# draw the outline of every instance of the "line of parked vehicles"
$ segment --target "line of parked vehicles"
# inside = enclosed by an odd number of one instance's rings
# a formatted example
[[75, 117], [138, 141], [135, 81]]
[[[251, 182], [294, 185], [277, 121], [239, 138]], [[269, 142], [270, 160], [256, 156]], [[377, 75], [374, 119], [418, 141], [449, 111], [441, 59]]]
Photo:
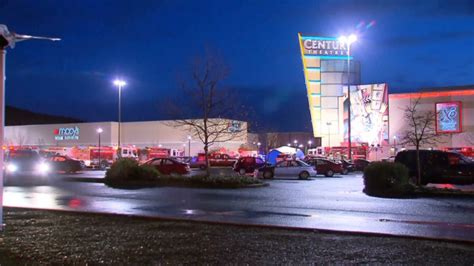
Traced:
[[[209, 155], [209, 166], [214, 167], [232, 167], [234, 171], [242, 175], [249, 174], [268, 179], [281, 176], [294, 176], [304, 180], [320, 174], [330, 178], [336, 174], [344, 175], [354, 171], [363, 171], [371, 162], [364, 159], [356, 159], [352, 161], [344, 160], [332, 160], [318, 156], [306, 156], [303, 160], [295, 159], [290, 156], [283, 156], [274, 164], [267, 163], [263, 157], [253, 156], [246, 156], [238, 158], [232, 157], [226, 154], [214, 153]], [[474, 184], [474, 163], [472, 159], [459, 153], [434, 150], [420, 150], [421, 175], [422, 174], [421, 184], [434, 183]], [[6, 153], [4, 170], [6, 175], [24, 174], [45, 175], [52, 172], [74, 173], [83, 170], [86, 166], [83, 160], [74, 159], [67, 155], [48, 153], [41, 154], [37, 151], [32, 149], [12, 149]], [[201, 153], [194, 157], [171, 156], [171, 154], [162, 151], [141, 163], [154, 167], [163, 174], [172, 175], [185, 175], [190, 173], [192, 168], [197, 168], [203, 170], [207, 167], [205, 154]], [[384, 160], [401, 163], [408, 168], [410, 177], [415, 178], [417, 174], [415, 150], [399, 151], [396, 156]]]
[[352, 162], [345, 160], [338, 161], [320, 157], [308, 156], [304, 160], [294, 159], [283, 159], [275, 164], [269, 164], [259, 157], [243, 157], [238, 159], [232, 168], [240, 174], [255, 174], [266, 179], [282, 176], [296, 176], [302, 179], [308, 179], [309, 177], [313, 177], [319, 174], [327, 177], [331, 177], [335, 174], [340, 174], [344, 175], [354, 171], [363, 171], [364, 169], [370, 162], [364, 159], [357, 159]]

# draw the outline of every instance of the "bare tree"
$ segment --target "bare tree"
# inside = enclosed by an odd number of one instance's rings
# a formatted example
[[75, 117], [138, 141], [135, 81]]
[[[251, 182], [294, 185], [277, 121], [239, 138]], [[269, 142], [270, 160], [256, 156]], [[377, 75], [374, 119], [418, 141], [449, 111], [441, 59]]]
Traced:
[[278, 133], [267, 133], [266, 138], [267, 136], [267, 143], [268, 149], [273, 148], [279, 147], [278, 146]]
[[464, 140], [465, 140], [467, 144], [472, 145], [474, 145], [474, 132], [465, 132], [465, 133], [460, 134], [464, 136]]
[[[217, 143], [225, 142], [244, 137], [247, 130], [246, 124], [236, 120], [232, 120], [232, 118], [244, 119], [246, 111], [244, 107], [238, 104], [231, 90], [225, 87], [222, 83], [228, 76], [229, 70], [219, 57], [207, 54], [206, 56], [196, 58], [193, 63], [190, 72], [185, 79], [181, 79], [179, 100], [174, 101], [168, 104], [168, 110], [176, 120], [169, 122], [170, 126], [182, 128], [190, 132], [194, 137], [199, 139], [203, 143], [206, 162], [206, 172], [209, 176], [209, 155], [210, 147]], [[186, 119], [191, 116], [195, 118]]]
[[401, 140], [401, 144], [406, 145], [410, 145], [415, 146], [416, 152], [417, 177], [416, 181], [417, 185], [421, 184], [421, 178], [420, 147], [425, 146], [432, 146], [440, 142], [436, 133], [435, 125], [436, 113], [432, 111], [419, 111], [420, 103], [420, 97], [415, 100], [410, 102], [410, 103], [404, 110], [404, 121], [405, 119], [407, 129], [402, 136]]

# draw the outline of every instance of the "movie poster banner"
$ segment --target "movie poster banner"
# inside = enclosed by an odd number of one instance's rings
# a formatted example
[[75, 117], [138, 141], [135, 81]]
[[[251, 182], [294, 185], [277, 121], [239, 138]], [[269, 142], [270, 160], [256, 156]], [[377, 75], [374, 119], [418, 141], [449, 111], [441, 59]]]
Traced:
[[[388, 88], [387, 84], [384, 83], [380, 84], [375, 84], [351, 86], [351, 142], [365, 143], [369, 145], [384, 144], [388, 143], [389, 138], [388, 133], [389, 124], [388, 101]], [[345, 128], [347, 129], [347, 116], [346, 114]], [[348, 135], [347, 131], [345, 135], [347, 140]], [[349, 104], [345, 104], [346, 109], [348, 105]]]
[[457, 133], [462, 131], [461, 118], [461, 112], [462, 108], [461, 106], [461, 102], [444, 102], [440, 103], [435, 103], [436, 117], [436, 133]]

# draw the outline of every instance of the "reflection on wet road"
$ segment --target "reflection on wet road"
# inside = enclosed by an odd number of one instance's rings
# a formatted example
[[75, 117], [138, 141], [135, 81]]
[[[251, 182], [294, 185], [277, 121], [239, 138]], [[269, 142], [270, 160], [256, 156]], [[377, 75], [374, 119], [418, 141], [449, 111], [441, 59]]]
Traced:
[[[131, 190], [110, 188], [101, 183], [66, 181], [65, 176], [54, 176], [37, 180], [21, 179], [12, 181], [5, 187], [4, 202], [5, 206], [76, 210], [90, 212], [100, 212], [188, 219], [208, 221], [219, 221], [235, 223], [258, 224], [350, 231], [361, 231], [366, 232], [466, 240], [474, 242], [474, 198], [436, 198], [388, 199], [369, 197], [362, 193], [362, 179], [360, 174], [330, 178], [318, 177], [307, 181], [285, 180], [272, 180], [269, 187], [246, 189], [205, 189], [162, 187]], [[104, 172], [92, 171], [73, 176], [80, 179], [93, 178], [102, 178]]]

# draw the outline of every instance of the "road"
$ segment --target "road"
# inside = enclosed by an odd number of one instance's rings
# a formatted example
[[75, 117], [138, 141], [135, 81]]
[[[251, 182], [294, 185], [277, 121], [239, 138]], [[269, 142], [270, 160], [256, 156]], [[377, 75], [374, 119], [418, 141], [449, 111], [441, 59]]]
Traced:
[[[5, 206], [75, 210], [89, 212], [98, 212], [197, 220], [310, 228], [356, 232], [381, 233], [385, 234], [474, 241], [474, 198], [437, 198], [387, 199], [370, 197], [362, 193], [363, 183], [360, 173], [332, 178], [319, 177], [305, 181], [286, 179], [268, 181], [271, 185], [261, 188], [231, 189], [207, 189], [162, 187], [131, 190], [110, 188], [101, 183], [66, 181], [72, 176], [56, 176], [39, 178], [34, 181], [28, 180], [15, 180], [6, 185], [4, 191], [4, 202]], [[103, 178], [104, 172], [90, 171], [73, 176], [77, 178]]]

